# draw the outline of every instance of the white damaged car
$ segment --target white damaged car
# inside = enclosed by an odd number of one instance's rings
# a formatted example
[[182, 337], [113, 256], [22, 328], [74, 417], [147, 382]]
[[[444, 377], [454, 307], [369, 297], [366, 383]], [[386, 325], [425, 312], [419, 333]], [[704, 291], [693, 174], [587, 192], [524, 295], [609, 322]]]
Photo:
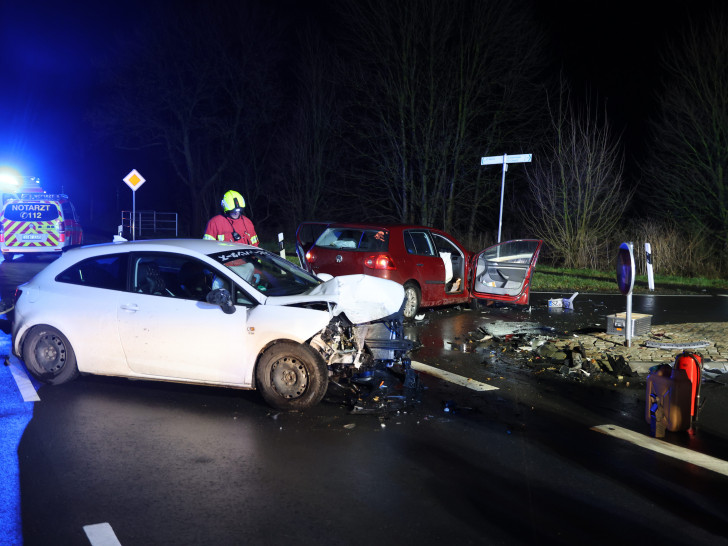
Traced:
[[176, 239], [102, 244], [69, 250], [17, 290], [13, 326], [13, 350], [35, 377], [50, 384], [61, 384], [83, 373], [259, 390], [269, 405], [286, 410], [308, 408], [324, 397], [329, 380], [337, 382], [382, 366], [406, 366], [409, 343], [403, 339], [401, 318], [404, 290], [398, 283], [365, 275], [353, 275], [321, 280], [274, 254], [255, 247], [213, 241]]

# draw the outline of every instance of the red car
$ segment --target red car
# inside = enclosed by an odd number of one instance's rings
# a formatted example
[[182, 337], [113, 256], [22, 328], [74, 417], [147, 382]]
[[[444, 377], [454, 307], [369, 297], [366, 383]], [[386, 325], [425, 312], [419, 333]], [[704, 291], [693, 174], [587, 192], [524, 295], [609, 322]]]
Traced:
[[413, 318], [420, 306], [429, 307], [469, 302], [473, 297], [526, 305], [529, 301], [531, 277], [542, 245], [542, 240], [513, 240], [490, 247], [476, 254], [470, 253], [452, 236], [440, 230], [416, 225], [385, 225], [305, 222], [299, 226], [296, 233], [297, 252], [302, 266], [314, 274], [325, 273], [335, 276], [362, 273], [396, 281], [404, 286], [406, 295], [404, 313], [406, 318]]

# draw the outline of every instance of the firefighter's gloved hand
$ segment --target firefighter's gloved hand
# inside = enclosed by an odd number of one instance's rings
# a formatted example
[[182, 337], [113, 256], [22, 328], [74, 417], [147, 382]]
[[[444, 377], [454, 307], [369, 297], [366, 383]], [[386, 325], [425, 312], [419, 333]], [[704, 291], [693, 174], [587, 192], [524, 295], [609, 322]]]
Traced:
[[223, 311], [227, 314], [231, 314], [235, 312], [236, 308], [233, 304], [231, 295], [229, 291], [225, 289], [218, 289], [210, 291], [206, 297], [206, 301], [211, 304], [220, 306]]

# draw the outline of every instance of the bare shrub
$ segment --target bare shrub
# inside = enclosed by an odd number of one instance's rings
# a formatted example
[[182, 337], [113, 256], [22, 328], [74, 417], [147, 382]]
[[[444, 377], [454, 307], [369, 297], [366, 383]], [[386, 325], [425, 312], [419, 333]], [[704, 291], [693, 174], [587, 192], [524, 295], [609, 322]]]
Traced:
[[568, 88], [562, 84], [555, 111], [551, 109], [552, 136], [534, 156], [533, 163], [526, 171], [530, 198], [522, 215], [527, 229], [536, 234], [549, 246], [554, 255], [565, 267], [590, 268], [598, 265], [601, 253], [608, 248], [606, 242], [617, 227], [633, 193], [623, 188], [623, 158], [618, 138], [614, 137], [606, 117], [600, 115], [588, 104], [580, 109], [571, 105]]
[[[641, 220], [628, 226], [621, 235], [623, 241], [631, 240], [634, 244], [635, 260], [638, 274], [646, 274], [646, 265], [644, 243], [648, 241], [651, 245], [653, 269], [656, 274], [695, 277], [715, 277], [720, 275], [722, 267], [721, 261], [716, 254], [716, 248], [708, 234], [705, 230], [686, 232], [675, 225], [667, 222], [656, 222], [652, 220]], [[616, 257], [616, 247], [614, 251]]]

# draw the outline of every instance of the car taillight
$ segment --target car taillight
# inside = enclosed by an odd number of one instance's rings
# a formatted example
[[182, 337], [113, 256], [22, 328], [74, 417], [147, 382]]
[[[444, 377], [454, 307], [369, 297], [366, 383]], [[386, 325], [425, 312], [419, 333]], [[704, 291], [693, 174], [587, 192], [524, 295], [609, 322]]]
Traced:
[[18, 288], [17, 287], [13, 295], [13, 305], [15, 305], [23, 291]]
[[65, 242], [65, 222], [59, 220], [58, 225], [58, 229], [59, 241], [61, 242]]
[[364, 265], [369, 268], [381, 270], [395, 270], [396, 267], [393, 261], [388, 255], [384, 254], [368, 256], [364, 261]]

